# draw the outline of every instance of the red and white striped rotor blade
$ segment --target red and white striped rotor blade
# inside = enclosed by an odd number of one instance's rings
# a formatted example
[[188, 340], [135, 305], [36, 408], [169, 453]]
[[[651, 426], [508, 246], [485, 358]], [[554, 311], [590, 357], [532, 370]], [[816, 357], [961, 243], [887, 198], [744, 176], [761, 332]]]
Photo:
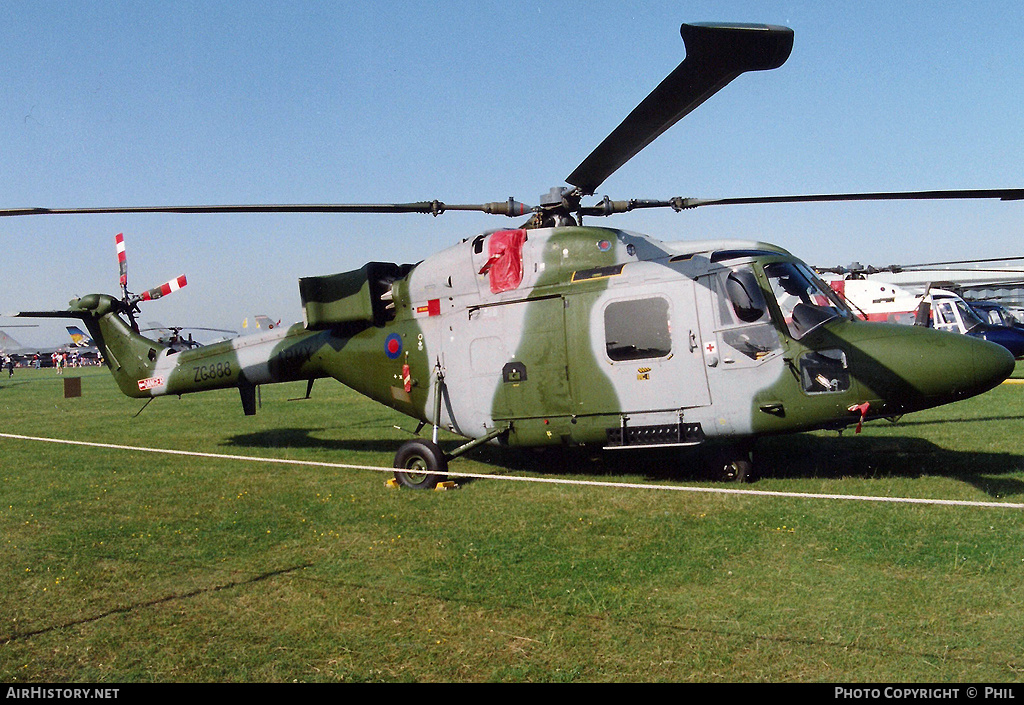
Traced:
[[171, 280], [159, 287], [148, 290], [141, 295], [141, 300], [154, 300], [162, 297], [174, 292], [183, 287], [187, 284], [185, 275], [180, 276]]
[[115, 238], [119, 269], [120, 285], [123, 289], [127, 289], [127, 271], [126, 252], [123, 233], [118, 233]]

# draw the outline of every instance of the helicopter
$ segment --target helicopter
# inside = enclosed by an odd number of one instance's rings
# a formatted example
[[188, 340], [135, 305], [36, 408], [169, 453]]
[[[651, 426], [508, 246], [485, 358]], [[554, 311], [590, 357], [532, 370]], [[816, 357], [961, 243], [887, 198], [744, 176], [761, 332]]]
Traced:
[[181, 334], [183, 330], [222, 333], [224, 340], [237, 334], [236, 330], [191, 326], [165, 326], [154, 322], [147, 328], [140, 329], [140, 333], [157, 333], [155, 341], [177, 351], [187, 350], [200, 347], [204, 344], [194, 339], [191, 332], [186, 335]]
[[[882, 287], [890, 285], [917, 295], [932, 287], [939, 287], [949, 290], [971, 302], [980, 300], [989, 301], [1008, 307], [1015, 305], [1024, 290], [1024, 256], [963, 260], [911, 264], [894, 264], [883, 266], [863, 265], [857, 261], [845, 266], [814, 267], [818, 274], [834, 276], [833, 281], [862, 282], [850, 286], [857, 287], [870, 287], [866, 282], [878, 281]], [[992, 320], [996, 324], [1006, 324], [1006, 321]]]
[[[980, 312], [986, 307], [999, 317], [1003, 310], [998, 304], [968, 302], [953, 291], [928, 285], [921, 291], [865, 276], [855, 268], [837, 268], [845, 271], [846, 277], [828, 280], [829, 285], [851, 306], [859, 317], [869, 321], [880, 321], [908, 325], [926, 326], [986, 340], [1003, 346], [1017, 359], [1024, 359], [1024, 327], [1010, 321], [1008, 312], [1005, 318], [989, 319], [989, 314]], [[826, 270], [816, 269], [819, 273], [826, 274]]]
[[967, 303], [976, 314], [985, 322], [992, 325], [1004, 326], [1009, 328], [1024, 329], [1024, 324], [1013, 313], [1008, 307], [994, 301], [970, 300]]
[[[268, 316], [260, 314], [253, 317], [254, 322], [253, 327], [257, 329], [266, 330], [271, 330], [277, 327], [281, 324], [281, 320], [279, 318], [276, 322]], [[249, 328], [248, 318], [243, 320], [242, 328], [245, 329]]]
[[[394, 458], [395, 478], [402, 487], [428, 490], [446, 478], [450, 462], [486, 442], [510, 447], [583, 446], [615, 450], [708, 446], [716, 478], [747, 481], [755, 477], [754, 447], [759, 437], [821, 429], [840, 429], [960, 400], [993, 389], [1013, 371], [1014, 358], [998, 344], [925, 328], [862, 321], [810, 267], [784, 248], [755, 240], [664, 241], [638, 233], [582, 222], [644, 208], [688, 209], [712, 205], [824, 201], [1024, 198], [1022, 189], [902, 192], [742, 198], [601, 201], [586, 205], [605, 179], [687, 114], [744, 72], [774, 70], [789, 59], [794, 31], [780, 25], [682, 24], [685, 58], [566, 179], [567, 186], [551, 188], [534, 207], [515, 200], [453, 205], [436, 200], [413, 203], [6, 209], [3, 216], [75, 213], [231, 213], [250, 212], [429, 213], [475, 211], [521, 219], [515, 227], [484, 231], [413, 264], [373, 261], [356, 270], [298, 280], [304, 321], [258, 334], [181, 351], [142, 336], [134, 319], [143, 296], [92, 294], [71, 300], [66, 311], [21, 311], [20, 316], [78, 318], [102, 347], [108, 367], [124, 395], [141, 399], [237, 387], [245, 415], [255, 414], [258, 385], [306, 380], [308, 397], [315, 379], [331, 378], [420, 422], [417, 434], [430, 424], [433, 434], [401, 443]], [[443, 451], [437, 439], [442, 427], [467, 440], [457, 447]]]

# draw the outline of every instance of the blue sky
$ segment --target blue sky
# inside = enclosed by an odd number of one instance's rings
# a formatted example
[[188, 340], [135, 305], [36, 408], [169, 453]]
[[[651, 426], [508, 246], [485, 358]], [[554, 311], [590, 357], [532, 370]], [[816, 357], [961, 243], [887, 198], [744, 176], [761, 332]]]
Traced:
[[[189, 2], [96, 2], [7, 2], [0, 6], [0, 207], [441, 201], [470, 204], [514, 197], [529, 204], [564, 178], [684, 56], [680, 22], [765, 22], [794, 28], [794, 53], [780, 70], [742, 75], [609, 178], [598, 192], [616, 198], [718, 197], [844, 191], [1024, 187], [1024, 4], [1017, 2], [567, 2]], [[189, 287], [143, 309], [143, 321], [240, 329], [243, 318], [262, 313], [291, 322], [300, 318], [297, 278], [353, 269], [370, 260], [414, 262], [479, 231], [518, 222], [479, 214], [450, 212], [436, 219], [426, 215], [158, 215], [25, 217], [0, 219], [0, 311], [64, 307], [71, 296], [118, 288], [113, 236], [125, 232], [131, 289], [140, 291], [184, 272]], [[908, 263], [1024, 254], [1024, 202], [833, 204], [715, 207], [680, 213], [646, 210], [600, 222], [668, 240], [738, 237], [774, 241], [814, 265]], [[25, 343], [58, 342], [64, 327], [48, 323], [39, 329], [9, 331]]]

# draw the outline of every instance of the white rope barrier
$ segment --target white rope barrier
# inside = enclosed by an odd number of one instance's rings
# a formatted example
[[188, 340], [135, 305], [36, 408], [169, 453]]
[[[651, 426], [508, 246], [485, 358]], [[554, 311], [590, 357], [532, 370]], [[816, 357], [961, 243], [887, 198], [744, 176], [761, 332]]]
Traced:
[[[541, 483], [580, 486], [700, 493], [810, 499], [846, 500], [890, 503], [979, 507], [1013, 509], [1024, 509], [1023, 503], [937, 499], [773, 491], [719, 487], [702, 487], [593, 481], [556, 478], [545, 478], [445, 471], [449, 477]], [[0, 433], [0, 438], [136, 452], [152, 453], [224, 460], [339, 469], [366, 470], [393, 474], [397, 468], [320, 461], [289, 459], [156, 448]]]

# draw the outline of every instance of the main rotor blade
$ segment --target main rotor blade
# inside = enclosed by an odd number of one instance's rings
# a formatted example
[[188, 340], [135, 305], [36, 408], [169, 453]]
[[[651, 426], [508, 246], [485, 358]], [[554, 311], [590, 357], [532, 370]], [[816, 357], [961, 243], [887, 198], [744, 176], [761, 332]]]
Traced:
[[949, 190], [827, 194], [753, 197], [710, 199], [686, 198], [673, 199], [674, 207], [685, 209], [711, 205], [729, 205], [851, 201], [888, 200], [948, 200], [971, 199], [998, 199], [1004, 201], [1024, 200], [1024, 189], [968, 189], [966, 190]]
[[[1024, 256], [1012, 256], [1003, 258], [989, 258], [949, 261], [911, 264], [901, 266], [904, 269], [912, 269], [942, 267], [946, 267], [956, 265], [969, 265], [1020, 261], [1024, 260]], [[971, 267], [967, 269], [974, 271], [1011, 272], [1021, 271], [1019, 267], [1006, 269], [1002, 268], [979, 268]]]
[[143, 206], [87, 208], [24, 208], [0, 209], [0, 217], [13, 216], [68, 214], [72, 215], [91, 214], [126, 214], [165, 213], [196, 214], [225, 213], [422, 213], [438, 215], [448, 210], [480, 211], [486, 213], [516, 217], [528, 214], [534, 209], [511, 198], [506, 201], [478, 204], [446, 204], [438, 200], [407, 203], [377, 204], [280, 204], [171, 206]]
[[211, 332], [229, 333], [237, 335], [237, 331], [225, 329], [203, 327], [185, 326], [179, 327], [151, 327], [139, 330], [142, 332], [150, 332], [154, 331], [169, 332], [180, 332], [183, 330], [195, 330]]
[[588, 195], [593, 194], [604, 180], [670, 127], [743, 72], [778, 68], [788, 59], [793, 45], [793, 32], [790, 28], [767, 25], [737, 25], [683, 24], [680, 30], [686, 49], [685, 60], [628, 115], [624, 121], [573, 171], [566, 181]]

